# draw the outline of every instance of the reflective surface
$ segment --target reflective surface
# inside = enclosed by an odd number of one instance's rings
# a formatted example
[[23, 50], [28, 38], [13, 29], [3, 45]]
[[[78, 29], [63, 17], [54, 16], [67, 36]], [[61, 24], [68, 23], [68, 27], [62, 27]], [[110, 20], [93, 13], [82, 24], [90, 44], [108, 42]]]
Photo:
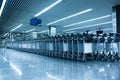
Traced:
[[44, 56], [34, 54], [23, 52], [18, 51], [14, 50], [6, 49], [0, 49], [0, 80], [120, 80], [120, 75], [119, 77], [120, 71], [120, 62], [116, 61], [117, 62], [102, 62], [94, 61], [83, 63], [85, 62], [78, 62], [70, 61], [54, 58], [52, 58]]

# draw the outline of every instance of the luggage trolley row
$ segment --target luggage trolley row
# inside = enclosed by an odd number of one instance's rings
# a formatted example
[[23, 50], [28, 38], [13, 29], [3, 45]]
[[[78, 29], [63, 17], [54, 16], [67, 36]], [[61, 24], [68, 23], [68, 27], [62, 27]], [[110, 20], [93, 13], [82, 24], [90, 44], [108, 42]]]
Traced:
[[57, 35], [53, 37], [48, 36], [48, 37], [37, 40], [32, 41], [14, 42], [10, 43], [12, 42], [7, 43], [7, 46], [11, 48], [22, 50], [24, 51], [25, 50], [30, 52], [30, 51], [35, 53], [47, 56], [55, 57], [60, 58], [71, 60], [85, 61], [92, 60], [110, 61], [119, 60], [120, 52], [120, 35], [118, 34], [111, 33], [107, 34], [106, 33], [102, 34], [91, 34], [85, 33], [81, 34], [77, 33], [79, 34], [71, 34], [61, 35]]
[[75, 34], [67, 35], [69, 34], [60, 36], [59, 35], [54, 37], [48, 37], [47, 41], [48, 46], [47, 50], [48, 56], [58, 57], [67, 59], [76, 60], [86, 61], [87, 60], [107, 60], [109, 61], [114, 60], [118, 60], [119, 58], [119, 52], [120, 54], [119, 49], [120, 51], [119, 47], [120, 43], [119, 44], [120, 40], [120, 36], [117, 34], [109, 33], [111, 34], [90, 34], [82, 33], [84, 34], [79, 34], [73, 35]]

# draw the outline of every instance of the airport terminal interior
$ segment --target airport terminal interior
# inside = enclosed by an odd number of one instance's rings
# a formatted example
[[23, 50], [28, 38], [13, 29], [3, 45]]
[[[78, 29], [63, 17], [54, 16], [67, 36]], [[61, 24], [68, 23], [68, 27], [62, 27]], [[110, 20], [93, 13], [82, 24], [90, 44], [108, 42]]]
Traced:
[[0, 80], [120, 80], [120, 0], [0, 0]]

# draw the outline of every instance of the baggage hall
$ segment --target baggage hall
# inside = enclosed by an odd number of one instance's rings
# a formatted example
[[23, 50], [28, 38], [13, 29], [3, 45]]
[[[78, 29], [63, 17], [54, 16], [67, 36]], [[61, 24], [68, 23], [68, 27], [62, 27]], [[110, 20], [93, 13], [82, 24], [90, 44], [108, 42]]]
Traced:
[[120, 80], [120, 0], [90, 0], [92, 1], [84, 0], [85, 1], [79, 0], [0, 0], [0, 80]]

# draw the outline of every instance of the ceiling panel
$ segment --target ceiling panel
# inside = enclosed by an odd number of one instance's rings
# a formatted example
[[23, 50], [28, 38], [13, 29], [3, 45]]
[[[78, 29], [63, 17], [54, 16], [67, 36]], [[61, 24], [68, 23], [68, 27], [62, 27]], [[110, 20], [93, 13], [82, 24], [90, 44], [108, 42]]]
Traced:
[[[73, 23], [90, 19], [98, 17], [107, 15], [111, 15], [112, 13], [112, 6], [119, 4], [120, 4], [120, 1], [118, 0], [90, 0], [92, 1], [84, 0], [64, 0], [60, 3], [48, 11], [43, 14], [37, 17], [42, 20], [42, 26], [40, 27], [36, 26], [31, 26], [29, 25], [29, 21], [34, 15], [48, 6], [56, 1], [57, 0], [7, 0], [4, 10], [1, 17], [0, 18], [0, 31], [7, 32], [14, 28], [20, 24], [23, 24], [23, 26], [17, 30], [14, 31], [16, 32], [25, 31], [34, 28], [36, 28], [36, 32], [37, 31], [47, 30], [48, 28], [47, 23], [60, 19], [84, 10], [91, 8], [93, 9], [92, 11], [75, 17], [69, 19], [53, 24], [54, 27], [55, 25], [61, 34], [63, 30], [71, 28], [78, 27], [82, 26], [95, 24], [100, 23], [107, 21], [111, 21], [112, 19], [112, 17], [95, 21], [82, 24], [74, 26], [72, 26], [68, 28], [63, 28], [64, 25], [67, 25]], [[112, 24], [110, 24], [109, 27], [112, 27]], [[92, 30], [95, 30], [94, 26]], [[84, 30], [79, 30], [79, 31], [83, 31]], [[105, 26], [104, 24], [103, 26]], [[102, 27], [101, 25], [100, 27]], [[85, 30], [87, 29], [83, 29]]]

